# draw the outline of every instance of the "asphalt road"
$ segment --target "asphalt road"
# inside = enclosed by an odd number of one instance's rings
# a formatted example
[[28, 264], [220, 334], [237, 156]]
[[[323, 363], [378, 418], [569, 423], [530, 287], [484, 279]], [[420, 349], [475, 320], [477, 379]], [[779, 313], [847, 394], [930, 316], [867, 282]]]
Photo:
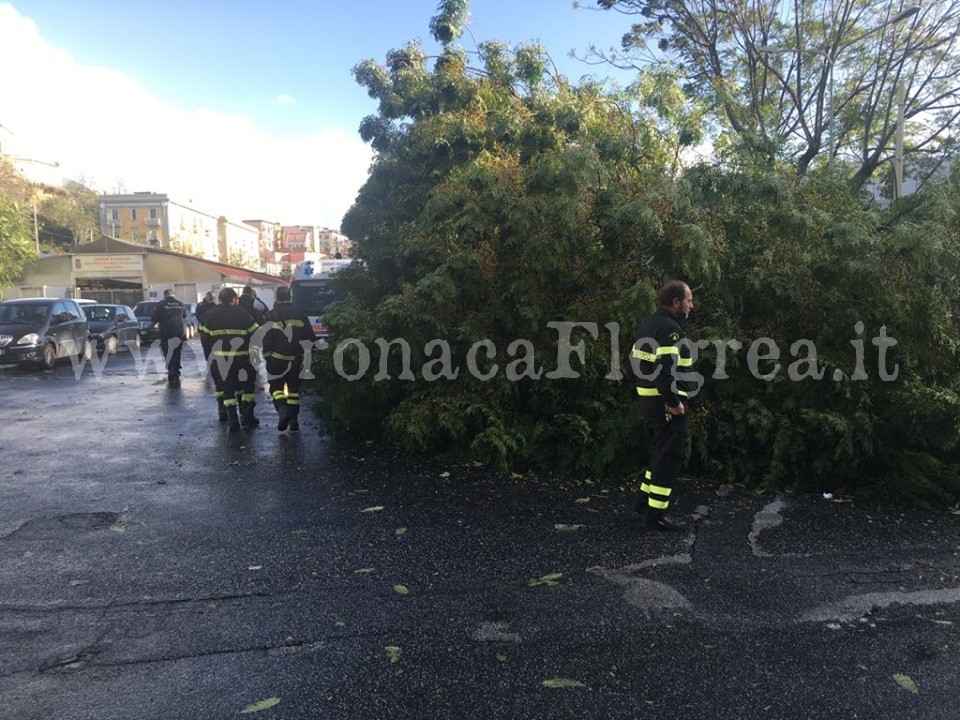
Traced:
[[757, 497], [704, 485], [681, 494], [681, 509], [698, 519], [692, 532], [676, 535], [640, 534], [629, 511], [632, 500], [621, 479], [567, 485], [498, 476], [487, 470], [400, 457], [377, 447], [340, 445], [324, 437], [308, 411], [299, 437], [276, 433], [267, 397], [258, 399], [261, 428], [228, 437], [189, 348], [182, 389], [169, 390], [155, 367], [141, 374], [128, 354], [110, 359], [99, 377], [88, 368], [78, 380], [69, 362], [49, 373], [0, 368], [0, 718], [7, 720], [274, 718], [588, 718], [738, 719], [960, 718], [960, 556], [960, 518], [951, 514], [898, 510], [811, 498]]

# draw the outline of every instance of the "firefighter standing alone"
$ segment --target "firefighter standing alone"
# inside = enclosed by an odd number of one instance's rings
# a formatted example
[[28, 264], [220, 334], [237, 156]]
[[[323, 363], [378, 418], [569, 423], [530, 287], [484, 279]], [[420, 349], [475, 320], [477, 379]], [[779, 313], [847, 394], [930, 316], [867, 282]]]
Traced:
[[683, 374], [692, 372], [693, 362], [689, 345], [685, 340], [683, 325], [694, 306], [692, 291], [684, 282], [673, 280], [665, 284], [658, 296], [659, 309], [641, 320], [631, 358], [641, 408], [646, 429], [652, 443], [651, 457], [645, 473], [637, 508], [644, 528], [668, 531], [685, 529], [687, 523], [666, 514], [678, 478], [688, 432], [687, 407], [684, 401], [696, 392], [696, 384], [683, 379]]
[[165, 361], [168, 378], [168, 385], [175, 388], [180, 386], [181, 362], [181, 353], [183, 344], [186, 340], [186, 311], [184, 305], [174, 297], [174, 289], [166, 289], [163, 294], [163, 298], [155, 307], [151, 317], [152, 322], [158, 325], [160, 336], [161, 350]]
[[266, 317], [268, 330], [263, 338], [263, 350], [269, 382], [269, 389], [278, 413], [278, 431], [299, 432], [300, 389], [300, 374], [303, 367], [306, 344], [313, 344], [317, 339], [307, 314], [295, 308], [291, 302], [291, 290], [286, 287], [279, 287], [276, 292], [276, 304]]

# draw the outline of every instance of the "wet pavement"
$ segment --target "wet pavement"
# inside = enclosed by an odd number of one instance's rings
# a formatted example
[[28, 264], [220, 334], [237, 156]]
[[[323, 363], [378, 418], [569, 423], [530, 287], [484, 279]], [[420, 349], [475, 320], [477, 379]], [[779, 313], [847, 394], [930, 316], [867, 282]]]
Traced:
[[900, 511], [851, 503], [689, 488], [681, 496], [681, 509], [698, 519], [691, 532], [672, 535], [638, 533], [622, 479], [563, 485], [501, 477], [484, 468], [404, 458], [378, 448], [331, 442], [306, 410], [301, 435], [277, 434], [267, 397], [257, 396], [261, 428], [231, 436], [215, 420], [214, 404], [191, 348], [186, 350], [183, 388], [170, 391], [155, 366], [142, 373], [127, 353], [110, 359], [98, 375], [88, 367], [78, 381], [69, 362], [50, 372], [0, 368], [0, 717], [19, 720], [169, 718], [284, 718], [924, 718], [960, 718], [960, 517], [943, 512]]

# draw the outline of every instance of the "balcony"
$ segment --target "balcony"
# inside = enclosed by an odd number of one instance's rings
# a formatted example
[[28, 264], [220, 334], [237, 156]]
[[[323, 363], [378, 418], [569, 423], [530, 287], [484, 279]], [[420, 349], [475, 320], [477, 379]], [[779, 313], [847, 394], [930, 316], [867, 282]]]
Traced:
[[149, 218], [149, 217], [144, 220], [146, 226], [153, 227], [159, 227], [161, 223], [161, 218]]

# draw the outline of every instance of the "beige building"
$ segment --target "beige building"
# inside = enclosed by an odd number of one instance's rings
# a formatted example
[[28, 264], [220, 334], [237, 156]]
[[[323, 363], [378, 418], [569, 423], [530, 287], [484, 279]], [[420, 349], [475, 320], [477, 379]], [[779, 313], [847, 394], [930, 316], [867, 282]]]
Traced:
[[244, 223], [235, 223], [224, 217], [219, 217], [218, 222], [219, 261], [229, 264], [255, 269], [261, 269], [260, 246], [260, 235], [256, 229]]
[[172, 200], [165, 194], [149, 192], [137, 192], [130, 194], [101, 195], [100, 200], [100, 226], [102, 235], [154, 248], [164, 249], [217, 261], [221, 260], [217, 217]]
[[274, 252], [277, 250], [280, 231], [280, 224], [258, 219], [256, 220], [243, 220], [244, 223], [253, 227], [257, 230], [259, 237], [259, 248], [261, 254]]
[[317, 251], [331, 258], [337, 257], [338, 253], [340, 257], [352, 257], [352, 244], [346, 236], [332, 229], [326, 228], [317, 228]]
[[270, 307], [274, 301], [276, 287], [288, 284], [281, 278], [207, 259], [193, 257], [104, 236], [95, 242], [71, 247], [70, 254], [44, 256], [28, 264], [12, 286], [0, 289], [3, 299], [23, 297], [60, 297], [89, 298], [100, 301], [132, 305], [141, 300], [160, 299], [165, 288], [173, 288], [181, 302], [197, 302], [208, 291], [218, 291], [224, 287], [240, 288], [250, 284]]

